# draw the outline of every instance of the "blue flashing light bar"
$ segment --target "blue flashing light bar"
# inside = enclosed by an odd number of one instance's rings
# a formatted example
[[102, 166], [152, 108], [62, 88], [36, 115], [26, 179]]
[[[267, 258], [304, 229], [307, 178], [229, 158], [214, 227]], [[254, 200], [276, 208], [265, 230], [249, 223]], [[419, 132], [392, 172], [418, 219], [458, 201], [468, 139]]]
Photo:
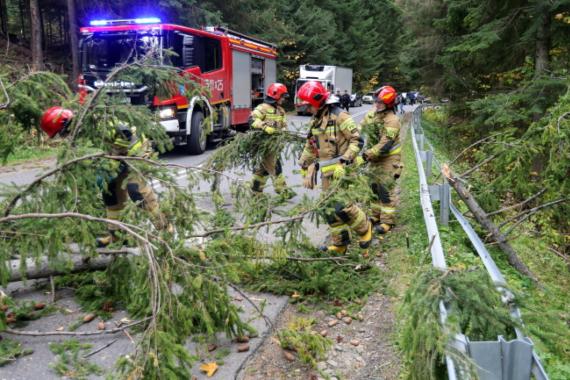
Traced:
[[90, 20], [90, 25], [93, 26], [104, 26], [108, 24], [108, 21], [106, 20], [92, 20], [91, 22]]
[[107, 26], [111, 25], [140, 24], [156, 24], [161, 23], [161, 19], [154, 17], [148, 17], [146, 18], [141, 18], [122, 20], [93, 20], [89, 22], [90, 26]]
[[138, 18], [133, 21], [138, 24], [152, 24], [161, 23], [161, 20], [158, 18], [154, 17], [150, 17], [148, 18]]

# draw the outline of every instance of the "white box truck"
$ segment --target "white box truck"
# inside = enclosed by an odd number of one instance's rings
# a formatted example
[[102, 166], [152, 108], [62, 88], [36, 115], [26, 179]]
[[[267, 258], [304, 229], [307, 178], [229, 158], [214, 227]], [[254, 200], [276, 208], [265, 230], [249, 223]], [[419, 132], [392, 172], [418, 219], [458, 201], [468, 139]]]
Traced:
[[306, 108], [296, 96], [299, 88], [306, 82], [312, 80], [321, 82], [327, 90], [334, 94], [338, 91], [342, 94], [346, 91], [350, 94], [352, 94], [352, 69], [343, 67], [324, 65], [312, 65], [309, 64], [300, 66], [300, 73], [295, 86], [295, 105], [298, 115], [306, 114]]

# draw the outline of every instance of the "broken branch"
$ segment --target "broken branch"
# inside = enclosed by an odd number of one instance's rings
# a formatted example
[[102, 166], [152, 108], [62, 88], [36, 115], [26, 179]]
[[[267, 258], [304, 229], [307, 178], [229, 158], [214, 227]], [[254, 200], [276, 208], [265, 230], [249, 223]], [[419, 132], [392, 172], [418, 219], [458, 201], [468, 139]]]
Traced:
[[459, 176], [459, 177], [464, 178], [468, 177], [471, 174], [494, 159], [498, 156], [498, 154], [494, 154], [468, 170], [460, 175]]
[[4, 332], [12, 335], [29, 336], [39, 337], [40, 336], [90, 336], [99, 335], [114, 334], [125, 330], [134, 326], [139, 325], [148, 321], [152, 318], [148, 317], [141, 320], [133, 322], [118, 328], [107, 330], [78, 332], [74, 331], [49, 331], [45, 332], [37, 331], [29, 331], [15, 330], [8, 327]]
[[542, 190], [530, 197], [525, 200], [514, 205], [508, 206], [498, 210], [488, 213], [487, 216], [491, 216], [496, 215], [501, 213], [515, 208], [524, 206], [525, 205], [538, 197], [546, 192], [546, 189], [542, 189]]

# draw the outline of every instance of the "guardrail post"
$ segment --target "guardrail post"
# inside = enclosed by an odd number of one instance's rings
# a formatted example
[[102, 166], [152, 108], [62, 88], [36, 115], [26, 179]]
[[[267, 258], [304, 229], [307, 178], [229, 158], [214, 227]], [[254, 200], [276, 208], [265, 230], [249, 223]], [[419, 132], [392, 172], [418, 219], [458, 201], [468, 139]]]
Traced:
[[417, 137], [418, 147], [420, 151], [424, 151], [424, 141], [425, 141], [423, 132], [421, 130], [420, 133], [417, 134]]
[[440, 221], [442, 225], [448, 226], [449, 222], [450, 200], [450, 186], [447, 181], [444, 180], [443, 184], [441, 184], [439, 188], [440, 194]]
[[425, 169], [426, 177], [428, 180], [431, 176], [432, 172], [433, 156], [433, 152], [428, 150], [429, 151], [425, 151]]

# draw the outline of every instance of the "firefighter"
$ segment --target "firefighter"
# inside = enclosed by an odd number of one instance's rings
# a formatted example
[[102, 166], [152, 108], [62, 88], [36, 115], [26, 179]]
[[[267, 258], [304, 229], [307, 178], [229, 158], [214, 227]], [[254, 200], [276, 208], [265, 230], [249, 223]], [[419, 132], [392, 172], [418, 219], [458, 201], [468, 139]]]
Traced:
[[[286, 86], [280, 83], [273, 83], [268, 88], [264, 102], [257, 106], [252, 113], [251, 118], [252, 122], [251, 124], [252, 128], [262, 130], [268, 135], [287, 129], [287, 123], [285, 115], [285, 111], [281, 106], [285, 99], [289, 97]], [[287, 187], [285, 177], [282, 172], [282, 166], [280, 158], [277, 153], [268, 153], [263, 158], [261, 165], [254, 170], [252, 188], [253, 191], [261, 194], [269, 176], [271, 176], [276, 194], [282, 194], [286, 198], [290, 198], [294, 196], [294, 192]]]
[[[107, 189], [103, 191], [103, 198], [106, 208], [107, 218], [113, 220], [119, 220], [121, 212], [124, 208], [128, 197], [151, 213], [155, 226], [159, 229], [166, 229], [172, 233], [173, 227], [166, 219], [160, 210], [157, 197], [153, 190], [140, 175], [131, 172], [125, 161], [118, 161], [117, 170], [113, 177], [107, 179]], [[134, 156], [149, 157], [151, 152], [150, 142], [137, 134], [136, 129], [117, 121], [110, 121], [110, 127], [109, 140], [111, 144], [110, 154], [116, 156]], [[61, 107], [52, 107], [43, 113], [39, 126], [52, 138], [58, 135], [64, 137], [69, 133], [68, 128], [74, 116], [72, 111]], [[120, 239], [117, 235], [118, 227], [114, 225], [108, 225], [108, 235], [96, 238], [97, 247], [104, 247]], [[102, 186], [103, 179], [99, 176], [98, 183]]]
[[350, 103], [351, 99], [350, 95], [347, 90], [345, 90], [343, 95], [340, 98], [340, 99], [342, 106], [346, 111], [347, 112], [349, 112], [350, 107]]
[[[323, 191], [327, 191], [330, 187], [333, 180], [343, 178], [345, 173], [345, 166], [350, 164], [357, 158], [362, 145], [359, 129], [349, 114], [341, 109], [335, 96], [331, 95], [319, 81], [309, 81], [302, 85], [298, 91], [297, 96], [308, 105], [308, 111], [314, 115], [309, 123], [309, 130], [308, 139], [300, 159], [300, 163], [304, 176], [309, 167], [318, 164], [321, 172], [322, 186]], [[360, 248], [367, 249], [372, 241], [372, 226], [364, 212], [354, 203], [350, 200], [345, 200], [335, 200], [325, 205], [325, 209], [333, 211], [327, 211], [325, 216], [330, 227], [332, 245], [323, 247], [323, 251], [335, 253], [345, 253], [350, 242], [350, 230], [354, 231], [359, 237]]]
[[401, 125], [400, 120], [396, 113], [396, 104], [397, 94], [394, 88], [390, 86], [383, 86], [375, 94], [375, 109], [367, 113], [361, 125], [362, 130], [368, 134], [369, 140], [375, 142], [373, 146], [365, 151], [362, 156], [365, 161], [369, 162], [372, 174], [372, 189], [378, 199], [377, 203], [372, 206], [372, 220], [375, 225], [375, 232], [381, 234], [387, 233], [395, 225], [396, 209], [393, 191], [396, 181], [400, 175], [402, 167], [400, 160], [401, 147], [399, 138]]

